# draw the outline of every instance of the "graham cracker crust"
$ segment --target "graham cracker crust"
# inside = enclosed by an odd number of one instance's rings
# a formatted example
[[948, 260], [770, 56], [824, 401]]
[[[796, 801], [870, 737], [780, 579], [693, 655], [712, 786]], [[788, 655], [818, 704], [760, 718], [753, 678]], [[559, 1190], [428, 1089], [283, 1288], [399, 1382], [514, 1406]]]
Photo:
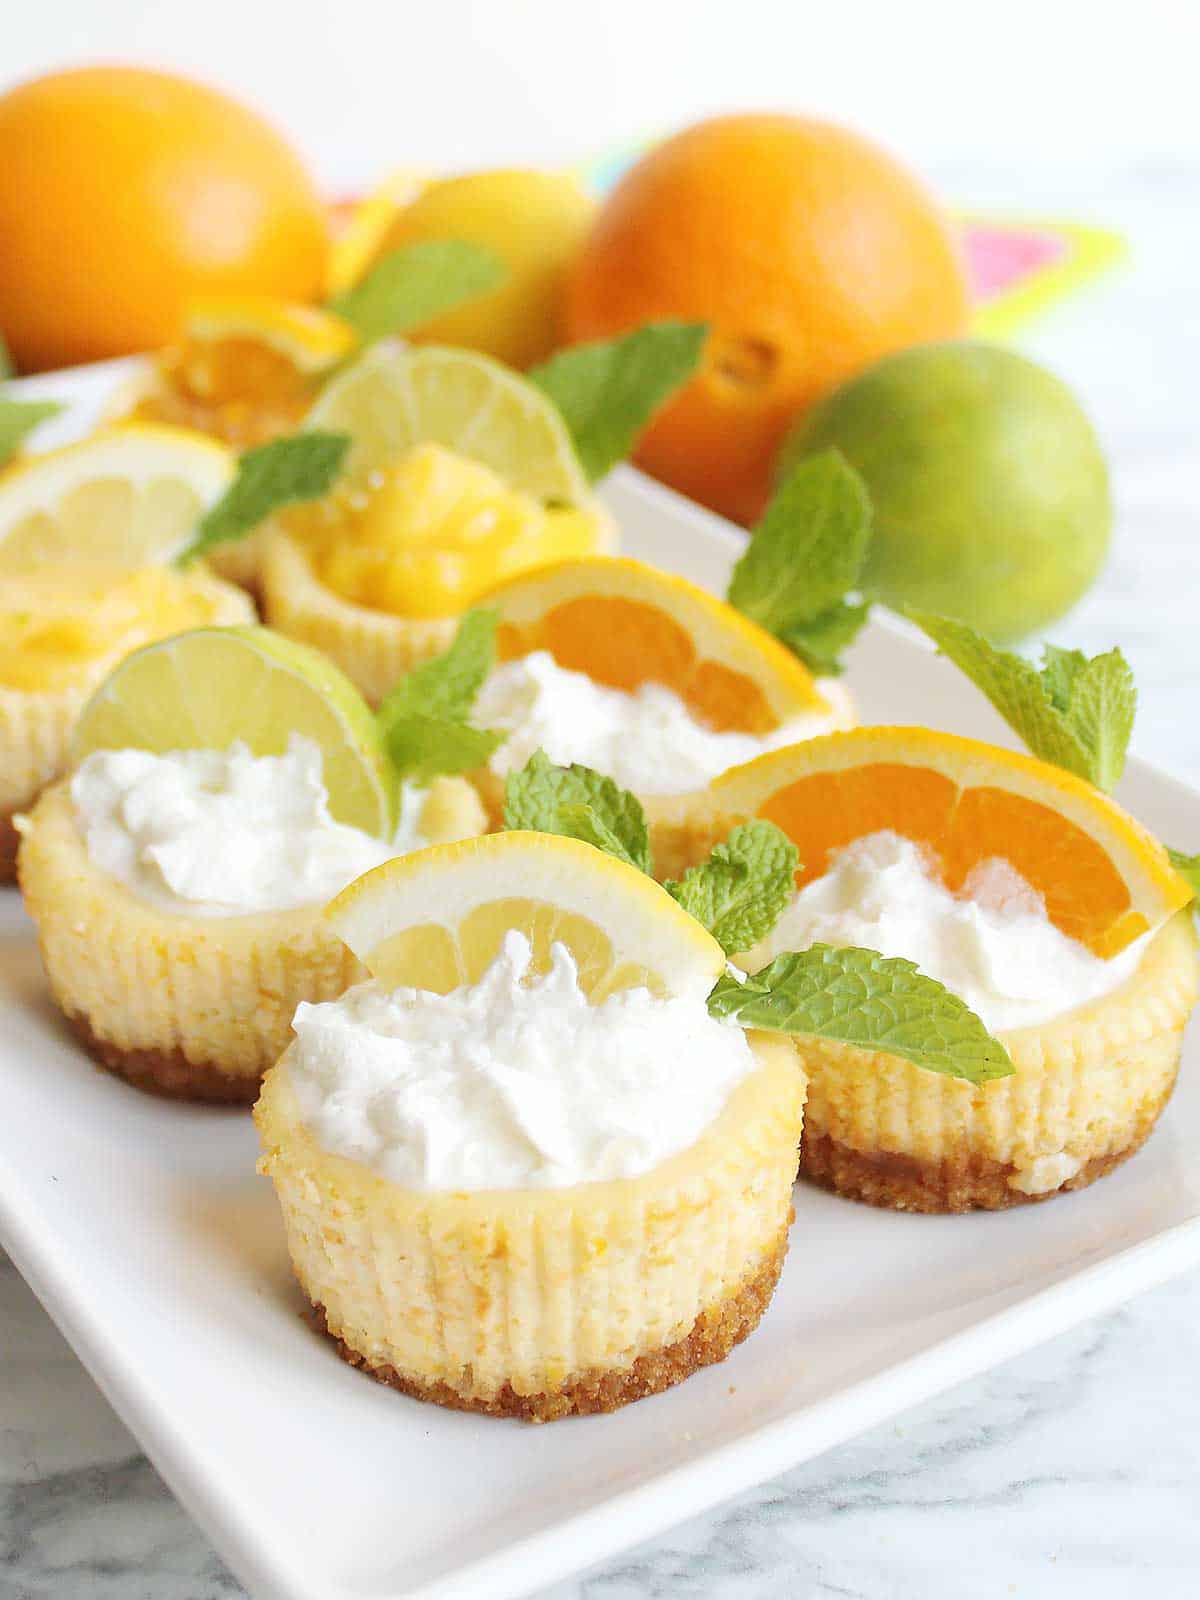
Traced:
[[14, 817], [19, 813], [11, 812], [0, 815], [0, 886], [17, 884], [17, 859], [20, 837], [14, 825]]
[[861, 1152], [827, 1135], [814, 1134], [806, 1126], [801, 1145], [800, 1177], [843, 1197], [896, 1211], [936, 1214], [962, 1213], [978, 1209], [993, 1211], [1049, 1200], [1059, 1193], [1086, 1188], [1135, 1154], [1149, 1137], [1170, 1093], [1139, 1116], [1132, 1139], [1120, 1149], [1097, 1155], [1057, 1188], [1038, 1194], [1027, 1194], [1008, 1185], [1016, 1167], [968, 1154], [951, 1162], [935, 1163], [888, 1151]]
[[787, 1249], [788, 1233], [784, 1228], [753, 1275], [719, 1305], [704, 1310], [683, 1339], [640, 1356], [625, 1370], [591, 1369], [567, 1379], [558, 1390], [530, 1395], [517, 1394], [508, 1383], [491, 1399], [463, 1395], [444, 1381], [432, 1382], [403, 1374], [390, 1365], [375, 1366], [330, 1329], [324, 1305], [313, 1301], [309, 1315], [314, 1328], [332, 1340], [342, 1359], [386, 1385], [416, 1399], [456, 1409], [539, 1424], [569, 1416], [607, 1413], [678, 1384], [702, 1367], [720, 1362], [755, 1329], [772, 1298]]
[[67, 1019], [88, 1052], [99, 1065], [142, 1091], [171, 1099], [216, 1104], [250, 1106], [257, 1100], [260, 1089], [261, 1074], [239, 1075], [228, 1073], [214, 1064], [190, 1061], [180, 1049], [158, 1050], [125, 1049], [97, 1036], [86, 1016], [74, 1014]]

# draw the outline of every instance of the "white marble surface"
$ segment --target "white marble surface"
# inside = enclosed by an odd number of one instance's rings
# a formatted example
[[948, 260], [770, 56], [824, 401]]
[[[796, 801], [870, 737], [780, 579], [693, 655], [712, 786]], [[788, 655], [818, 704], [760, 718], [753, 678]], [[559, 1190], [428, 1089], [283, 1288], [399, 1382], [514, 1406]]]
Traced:
[[[1200, 1274], [1166, 1286], [603, 1567], [548, 1593], [542, 1600], [739, 1600], [783, 1594], [802, 1600], [1008, 1600], [1125, 1600], [1143, 1587], [1158, 1600], [1194, 1600], [1200, 1579]], [[942, 189], [975, 205], [1103, 219], [1124, 227], [1134, 243], [1134, 265], [1028, 332], [1022, 346], [1057, 367], [1084, 395], [1113, 458], [1119, 513], [1117, 545], [1104, 580], [1054, 637], [1095, 651], [1119, 640], [1134, 662], [1143, 697], [1134, 747], [1200, 782], [1200, 643], [1195, 622], [1200, 589], [1200, 312], [1194, 266], [1200, 255], [1200, 166], [1160, 165], [1079, 172], [946, 167]], [[0, 1258], [0, 1600], [215, 1600], [243, 1593], [149, 1466], [11, 1265]], [[1176, 842], [1200, 850], [1200, 813], [1193, 838]]]

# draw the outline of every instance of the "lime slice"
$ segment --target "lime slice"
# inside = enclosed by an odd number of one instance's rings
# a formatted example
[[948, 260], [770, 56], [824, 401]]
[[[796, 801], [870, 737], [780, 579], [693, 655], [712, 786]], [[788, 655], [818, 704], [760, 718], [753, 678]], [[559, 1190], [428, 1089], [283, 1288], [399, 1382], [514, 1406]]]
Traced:
[[510, 487], [551, 503], [584, 504], [590, 499], [589, 487], [560, 413], [540, 390], [515, 372], [476, 352], [431, 345], [411, 348], [379, 344], [328, 384], [306, 418], [305, 427], [349, 433], [352, 443], [345, 470], [349, 482], [363, 484], [371, 474], [419, 443], [437, 443], [494, 469]]
[[225, 445], [189, 430], [141, 423], [112, 428], [59, 450], [20, 461], [0, 476], [0, 572], [24, 572], [56, 562], [86, 562], [138, 566], [167, 563], [187, 542], [204, 512], [222, 495], [235, 473], [235, 456]]
[[258, 626], [188, 631], [148, 646], [125, 658], [90, 700], [75, 727], [74, 756], [77, 761], [96, 750], [135, 748], [159, 753], [184, 749], [225, 749], [240, 740], [256, 755], [283, 754], [293, 732], [313, 740], [321, 747], [331, 814], [337, 819], [378, 837], [390, 837], [395, 828], [397, 788], [373, 714], [349, 680], [319, 652]]

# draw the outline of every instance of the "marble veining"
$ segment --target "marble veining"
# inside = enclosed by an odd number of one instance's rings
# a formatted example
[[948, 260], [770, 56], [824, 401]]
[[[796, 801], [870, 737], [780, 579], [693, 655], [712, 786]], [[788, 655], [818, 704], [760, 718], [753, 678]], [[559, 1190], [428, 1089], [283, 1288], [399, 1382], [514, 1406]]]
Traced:
[[[744, 1600], [783, 1595], [815, 1600], [1123, 1600], [1144, 1588], [1158, 1600], [1194, 1600], [1200, 1586], [1200, 1273], [1193, 1273], [943, 1396], [583, 1576], [544, 1592], [542, 1600]], [[1200, 583], [1200, 461], [1196, 402], [1200, 336], [1193, 275], [1200, 252], [1200, 166], [1159, 164], [1109, 171], [948, 167], [938, 175], [943, 191], [981, 208], [1094, 217], [1124, 228], [1134, 242], [1133, 265], [1028, 332], [1022, 346], [1066, 375], [1083, 393], [1112, 457], [1119, 516], [1118, 542], [1104, 580], [1053, 637], [1093, 651], [1120, 640], [1134, 662], [1142, 697], [1135, 749], [1200, 781], [1200, 656], [1194, 627]], [[11, 1264], [0, 1257], [0, 1600], [231, 1600], [244, 1594], [140, 1453]], [[1200, 816], [1194, 837], [1178, 844], [1200, 850]]]

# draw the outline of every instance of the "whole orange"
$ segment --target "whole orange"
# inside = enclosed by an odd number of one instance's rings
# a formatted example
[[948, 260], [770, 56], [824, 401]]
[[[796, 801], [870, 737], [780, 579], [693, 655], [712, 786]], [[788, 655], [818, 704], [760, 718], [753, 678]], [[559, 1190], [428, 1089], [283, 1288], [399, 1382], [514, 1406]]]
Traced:
[[768, 496], [773, 458], [792, 421], [814, 401], [889, 351], [964, 332], [969, 311], [965, 276], [946, 219], [924, 188], [888, 155], [865, 139], [828, 123], [787, 115], [749, 114], [716, 118], [691, 127], [650, 152], [621, 180], [602, 210], [567, 283], [567, 329], [572, 342], [601, 338], [664, 317], [706, 320], [712, 329], [700, 372], [658, 416], [641, 439], [636, 459], [655, 476], [726, 515], [747, 523], [759, 516]]
[[295, 152], [258, 114], [220, 92], [181, 77], [136, 68], [100, 67], [67, 71], [26, 82], [0, 97], [0, 327], [21, 369], [30, 370], [92, 360], [163, 345], [177, 334], [185, 302], [201, 294], [245, 291], [307, 301], [320, 291], [326, 266], [329, 224], [321, 197]]

